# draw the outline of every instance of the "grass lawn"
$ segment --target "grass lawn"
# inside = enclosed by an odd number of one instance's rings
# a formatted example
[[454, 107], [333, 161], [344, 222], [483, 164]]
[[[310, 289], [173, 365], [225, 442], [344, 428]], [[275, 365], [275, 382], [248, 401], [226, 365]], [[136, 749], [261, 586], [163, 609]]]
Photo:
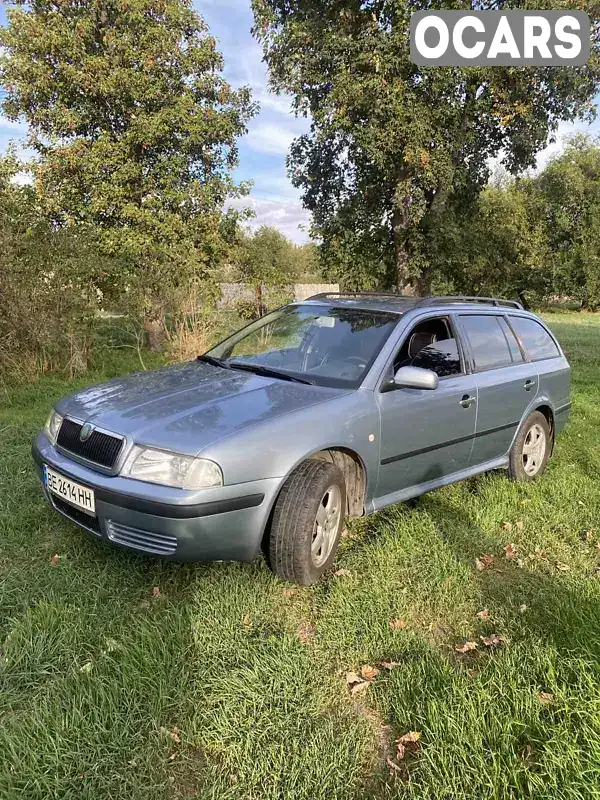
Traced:
[[[548, 317], [574, 365], [574, 411], [544, 478], [534, 485], [513, 485], [501, 474], [487, 474], [352, 524], [336, 563], [347, 572], [308, 589], [293, 589], [276, 579], [261, 560], [253, 564], [177, 565], [145, 559], [96, 541], [46, 508], [31, 467], [30, 442], [56, 399], [77, 387], [136, 366], [124, 359], [75, 384], [51, 376], [0, 397], [0, 792], [1, 800], [210, 798], [310, 800], [344, 798], [469, 798], [600, 798], [600, 317], [556, 313]], [[363, 691], [349, 694], [346, 673], [389, 662]], [[421, 736], [398, 762], [395, 740], [412, 730]], [[495, 634], [505, 641], [487, 647], [480, 638]], [[462, 654], [455, 649], [469, 640], [479, 646]]]

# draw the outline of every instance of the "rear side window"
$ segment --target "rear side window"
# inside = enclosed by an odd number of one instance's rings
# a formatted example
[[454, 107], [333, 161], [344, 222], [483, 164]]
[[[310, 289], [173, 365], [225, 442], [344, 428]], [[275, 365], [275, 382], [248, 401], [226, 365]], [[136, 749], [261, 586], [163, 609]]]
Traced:
[[543, 326], [533, 319], [515, 316], [511, 316], [510, 321], [522, 343], [531, 360], [538, 360], [554, 358], [560, 355], [559, 351], [553, 339]]
[[523, 361], [517, 342], [505, 322], [501, 317], [489, 315], [462, 315], [461, 322], [467, 337], [473, 357], [475, 369], [479, 371], [507, 366]]

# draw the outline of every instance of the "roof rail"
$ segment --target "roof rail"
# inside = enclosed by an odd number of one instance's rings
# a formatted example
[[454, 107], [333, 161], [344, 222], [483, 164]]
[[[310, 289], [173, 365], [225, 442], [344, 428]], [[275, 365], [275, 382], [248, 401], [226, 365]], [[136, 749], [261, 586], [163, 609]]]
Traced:
[[471, 296], [431, 296], [419, 299], [416, 305], [421, 306], [456, 303], [478, 303], [500, 307], [506, 307], [519, 309], [523, 309], [522, 303], [516, 301], [489, 297]]
[[502, 307], [507, 307], [519, 309], [523, 309], [522, 303], [516, 301], [496, 298], [475, 296], [438, 296], [416, 297], [393, 292], [377, 291], [341, 291], [337, 292], [329, 292], [316, 294], [305, 299], [308, 300], [333, 299], [340, 298], [375, 298], [393, 299], [415, 307], [429, 306], [454, 303], [477, 303]]
[[321, 293], [305, 298], [308, 300], [314, 300], [319, 299], [353, 297], [359, 298], [363, 297], [372, 298], [387, 298], [406, 301], [410, 301], [413, 305], [416, 298], [398, 293], [381, 291], [341, 291], [337, 292], [329, 292]]

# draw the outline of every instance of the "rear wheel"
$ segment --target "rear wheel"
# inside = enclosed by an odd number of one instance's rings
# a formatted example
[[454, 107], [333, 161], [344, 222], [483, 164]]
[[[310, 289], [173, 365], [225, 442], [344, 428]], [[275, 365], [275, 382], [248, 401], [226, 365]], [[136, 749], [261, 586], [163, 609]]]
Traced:
[[509, 476], [514, 480], [524, 482], [534, 480], [544, 472], [551, 452], [551, 434], [547, 419], [541, 412], [536, 411], [529, 416], [519, 431], [509, 455]]
[[309, 460], [299, 466], [286, 481], [275, 505], [271, 526], [269, 548], [269, 558], [272, 570], [281, 578], [303, 585], [314, 584], [332, 565], [343, 527], [346, 503], [346, 489], [343, 475], [339, 468], [330, 462]]

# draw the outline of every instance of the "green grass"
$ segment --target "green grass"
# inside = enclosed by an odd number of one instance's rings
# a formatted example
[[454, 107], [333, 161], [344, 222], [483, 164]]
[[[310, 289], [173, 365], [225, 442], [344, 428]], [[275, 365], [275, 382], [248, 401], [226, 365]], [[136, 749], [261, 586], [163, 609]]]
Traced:
[[[555, 314], [548, 316], [574, 366], [574, 409], [545, 477], [535, 485], [514, 485], [500, 473], [479, 477], [354, 523], [337, 561], [349, 573], [291, 593], [262, 563], [177, 566], [137, 557], [98, 542], [57, 517], [44, 504], [30, 465], [29, 444], [55, 399], [76, 387], [136, 366], [122, 357], [74, 385], [51, 376], [3, 395], [0, 422], [0, 794], [3, 800], [210, 798], [309, 800], [347, 798], [466, 798], [590, 798], [599, 796], [600, 776], [600, 398], [600, 319], [591, 315]], [[345, 672], [386, 660], [399, 664], [390, 671], [383, 670], [364, 693], [349, 696]], [[394, 740], [411, 729], [421, 733], [421, 748], [408, 753], [395, 771], [385, 761], [396, 754]], [[506, 638], [505, 645], [458, 655], [455, 646], [494, 633]], [[484, 554], [494, 555], [493, 567], [478, 572], [474, 560]], [[507, 560], [503, 548], [513, 542], [518, 557]], [[394, 619], [403, 619], [405, 628], [391, 628]], [[488, 622], [475, 615], [487, 607]]]

